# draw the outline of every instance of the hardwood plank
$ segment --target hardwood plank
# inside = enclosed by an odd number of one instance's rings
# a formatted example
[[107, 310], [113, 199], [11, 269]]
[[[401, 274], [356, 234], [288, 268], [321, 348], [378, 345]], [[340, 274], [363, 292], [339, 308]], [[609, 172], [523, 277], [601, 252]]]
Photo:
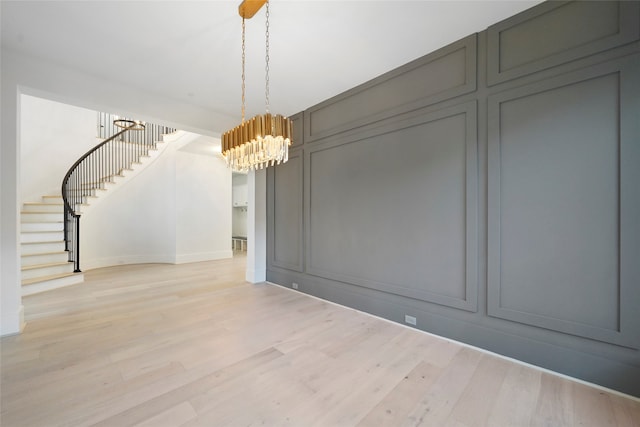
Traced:
[[616, 420], [616, 425], [621, 426], [640, 427], [640, 404], [637, 402], [621, 396], [613, 395], [609, 395]]
[[[424, 341], [422, 336], [416, 334], [411, 330], [407, 329], [389, 339], [388, 344], [381, 348], [366, 361], [360, 362], [364, 372], [359, 374], [360, 379], [349, 388], [350, 392], [335, 405], [325, 412], [323, 416], [319, 417], [314, 425], [355, 425], [362, 419], [364, 415], [370, 412], [405, 378], [423, 361], [423, 353], [417, 350]], [[389, 333], [395, 334], [394, 330]]]
[[463, 348], [457, 353], [438, 378], [426, 392], [416, 407], [401, 425], [408, 426], [444, 426], [456, 403], [465, 391], [483, 356], [481, 352], [467, 348]]
[[380, 427], [389, 426], [391, 427], [400, 425], [405, 421], [409, 414], [417, 405], [422, 396], [440, 374], [441, 370], [429, 363], [422, 361], [398, 383], [376, 407], [367, 414], [357, 425], [363, 427], [375, 425]]
[[508, 369], [503, 383], [497, 395], [496, 402], [493, 407], [487, 424], [498, 426], [527, 426], [531, 421], [532, 415], [535, 408], [539, 393], [541, 372], [529, 367], [515, 364], [511, 364]]
[[604, 392], [582, 384], [574, 383], [572, 389], [574, 408], [574, 417], [575, 421], [578, 425], [600, 427], [616, 426], [616, 422], [615, 415], [608, 395]]
[[246, 425], [330, 426], [426, 425], [437, 426], [604, 425], [640, 427], [640, 402], [466, 347], [457, 343], [426, 334], [270, 284], [251, 285], [244, 281], [244, 258], [179, 265], [136, 265], [112, 267], [85, 272], [85, 284], [24, 297], [27, 326], [23, 334], [0, 339], [0, 415], [3, 427], [104, 426], [229, 426]]
[[542, 373], [541, 378], [541, 383], [538, 396], [537, 404], [534, 415], [531, 422], [531, 426], [565, 426], [574, 425], [573, 397], [571, 391], [572, 383], [561, 378], [547, 373]]
[[[176, 405], [186, 401], [226, 382], [231, 381], [240, 376], [247, 376], [257, 367], [283, 355], [275, 349], [269, 349], [225, 368], [154, 397], [95, 424], [97, 426], [126, 426], [152, 418], [156, 414], [169, 406]], [[193, 408], [190, 403], [188, 407]]]
[[197, 417], [196, 413], [188, 402], [183, 402], [158, 414], [142, 422], [134, 425], [137, 427], [147, 427], [170, 426], [180, 426]]
[[448, 418], [446, 424], [472, 426], [481, 426], [488, 425], [488, 421], [491, 409], [497, 397], [498, 392], [502, 386], [506, 372], [511, 363], [505, 360], [496, 358], [495, 356], [485, 354], [482, 358], [463, 393], [454, 406], [451, 414]]

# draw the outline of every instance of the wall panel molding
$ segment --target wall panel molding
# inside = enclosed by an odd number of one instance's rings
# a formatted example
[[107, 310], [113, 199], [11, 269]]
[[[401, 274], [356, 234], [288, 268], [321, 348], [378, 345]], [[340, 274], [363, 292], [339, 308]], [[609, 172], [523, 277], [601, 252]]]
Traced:
[[268, 212], [273, 213], [269, 218], [268, 240], [269, 244], [268, 262], [271, 266], [288, 270], [303, 272], [304, 251], [303, 234], [303, 151], [299, 149], [290, 151], [288, 162], [275, 168], [268, 169], [268, 187], [270, 192]]
[[621, 116], [618, 111], [631, 111], [640, 94], [640, 58], [637, 56], [506, 91], [489, 97], [488, 274], [488, 315], [596, 340], [637, 348], [640, 344], [640, 329], [637, 306], [640, 295], [635, 277], [640, 277], [640, 263], [631, 261], [631, 254], [638, 254], [639, 229], [629, 219], [640, 211], [640, 195], [632, 183], [639, 182], [638, 161], [637, 119]]
[[492, 26], [488, 28], [488, 84], [493, 85], [558, 65], [640, 39], [640, 1], [551, 1], [542, 4]]
[[[308, 148], [305, 161], [306, 271], [313, 275], [469, 311], [477, 311], [477, 114], [475, 101], [454, 107], [430, 112], [394, 122], [385, 127], [376, 128], [364, 135]], [[356, 164], [359, 155], [369, 166]], [[395, 178], [411, 177], [409, 181], [402, 183]]]
[[476, 78], [477, 34], [468, 37], [370, 81], [345, 93], [332, 98], [305, 111], [305, 142], [310, 142], [377, 121], [475, 91], [477, 83]]

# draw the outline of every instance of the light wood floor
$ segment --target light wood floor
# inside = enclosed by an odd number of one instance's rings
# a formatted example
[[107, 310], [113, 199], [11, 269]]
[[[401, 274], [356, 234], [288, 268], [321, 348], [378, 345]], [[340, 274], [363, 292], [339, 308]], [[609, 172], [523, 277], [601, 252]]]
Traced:
[[640, 403], [525, 366], [272, 285], [251, 285], [244, 282], [244, 258], [183, 265], [144, 265], [113, 267], [86, 272], [85, 284], [23, 298], [28, 324], [22, 335], [1, 339], [1, 426], [26, 426], [239, 426], [260, 425], [315, 426], [578, 426], [640, 426]]

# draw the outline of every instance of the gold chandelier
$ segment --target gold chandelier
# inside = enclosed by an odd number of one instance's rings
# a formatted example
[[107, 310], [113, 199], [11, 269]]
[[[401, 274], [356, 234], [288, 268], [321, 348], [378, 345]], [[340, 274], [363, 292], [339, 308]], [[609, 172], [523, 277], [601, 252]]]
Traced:
[[[251, 170], [262, 169], [267, 166], [286, 162], [288, 158], [288, 148], [291, 144], [293, 127], [290, 119], [279, 114], [272, 115], [269, 111], [269, 0], [244, 0], [239, 7], [239, 13], [242, 18], [242, 120], [240, 125], [222, 134], [222, 154], [230, 168], [234, 171], [245, 172]], [[266, 72], [265, 87], [266, 113], [245, 121], [245, 19], [251, 18], [266, 2]]]

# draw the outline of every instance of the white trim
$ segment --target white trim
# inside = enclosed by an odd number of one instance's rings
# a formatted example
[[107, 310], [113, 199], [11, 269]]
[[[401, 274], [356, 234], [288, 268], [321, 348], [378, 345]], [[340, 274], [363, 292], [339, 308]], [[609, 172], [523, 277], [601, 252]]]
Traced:
[[0, 337], [10, 336], [19, 334], [23, 331], [26, 324], [24, 318], [24, 306], [25, 305], [21, 304], [16, 312], [7, 313], [3, 311], [1, 319], [0, 327], [1, 327]]
[[261, 270], [263, 269], [257, 270], [250, 268], [247, 264], [245, 281], [246, 280], [248, 282], [253, 284], [262, 283], [266, 281], [266, 270]]
[[481, 352], [524, 366], [568, 380], [591, 387], [595, 388], [599, 390], [635, 401], [640, 403], [640, 397], [629, 395], [622, 392], [564, 374], [545, 368], [516, 359], [459, 341], [447, 338], [394, 321], [350, 307], [314, 296], [285, 286], [276, 284], [265, 280], [266, 284], [277, 286], [286, 290], [310, 297], [320, 301], [353, 311], [399, 326], [439, 339]]
[[245, 276], [245, 280], [251, 283], [260, 283], [266, 281], [266, 170], [263, 169], [249, 172], [247, 177], [248, 195], [247, 224], [247, 256]]
[[181, 264], [232, 258], [234, 252], [230, 249], [218, 251], [184, 254], [141, 255], [121, 255], [110, 257], [106, 257], [94, 259], [87, 261], [82, 261], [81, 267], [83, 271], [115, 266], [137, 264], [151, 264], [155, 263], [168, 264]]
[[231, 258], [233, 257], [233, 252], [230, 248], [229, 250], [223, 250], [211, 252], [206, 252], [183, 254], [176, 254], [175, 261], [176, 264], [191, 263], [195, 262], [210, 261]]
[[164, 254], [162, 255], [120, 255], [112, 257], [106, 257], [94, 259], [85, 262], [81, 258], [81, 267], [83, 271], [106, 267], [134, 264], [140, 264], [157, 263], [172, 264], [176, 263], [176, 254]]

